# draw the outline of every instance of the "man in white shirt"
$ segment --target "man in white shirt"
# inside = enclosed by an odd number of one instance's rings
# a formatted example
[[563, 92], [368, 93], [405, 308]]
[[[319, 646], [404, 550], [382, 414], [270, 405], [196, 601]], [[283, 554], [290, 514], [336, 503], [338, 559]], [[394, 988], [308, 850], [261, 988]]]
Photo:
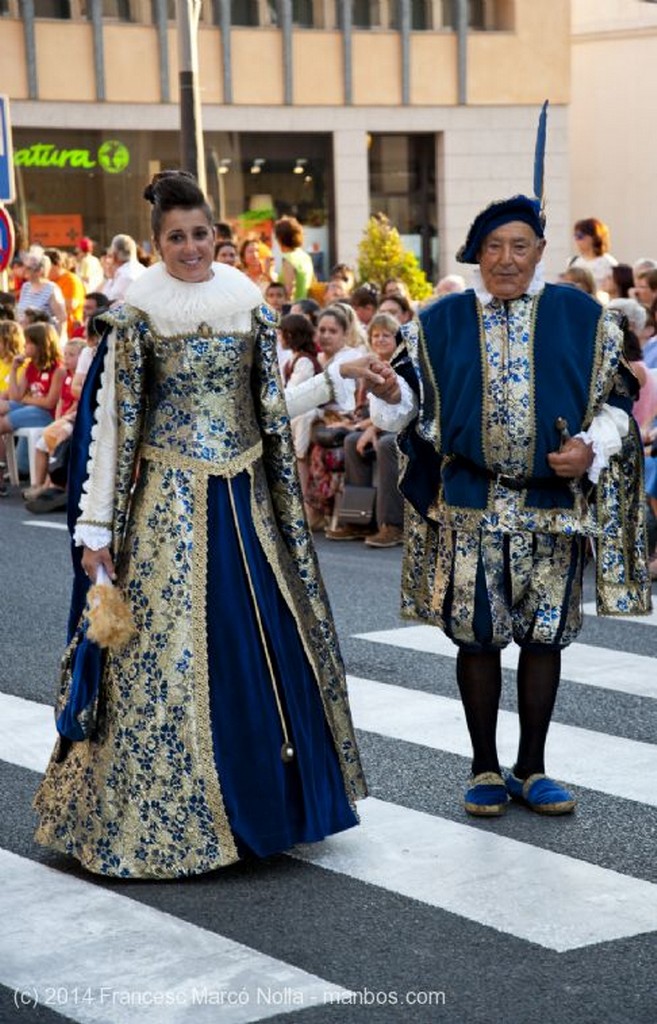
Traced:
[[126, 234], [117, 234], [112, 240], [110, 248], [110, 254], [113, 267], [112, 277], [105, 282], [102, 290], [109, 300], [112, 306], [123, 301], [129, 285], [143, 274], [145, 267], [137, 260], [137, 248], [134, 239]]

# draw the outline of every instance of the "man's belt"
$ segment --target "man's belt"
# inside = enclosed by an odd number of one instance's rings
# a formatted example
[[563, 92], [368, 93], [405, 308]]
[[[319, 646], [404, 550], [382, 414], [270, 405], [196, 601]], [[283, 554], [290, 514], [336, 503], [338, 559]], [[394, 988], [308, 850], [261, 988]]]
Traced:
[[533, 489], [547, 489], [558, 490], [568, 486], [568, 481], [555, 475], [547, 476], [525, 476], [513, 477], [481, 465], [461, 454], [455, 453], [447, 456], [446, 463], [460, 466], [497, 483], [506, 488], [517, 491]]

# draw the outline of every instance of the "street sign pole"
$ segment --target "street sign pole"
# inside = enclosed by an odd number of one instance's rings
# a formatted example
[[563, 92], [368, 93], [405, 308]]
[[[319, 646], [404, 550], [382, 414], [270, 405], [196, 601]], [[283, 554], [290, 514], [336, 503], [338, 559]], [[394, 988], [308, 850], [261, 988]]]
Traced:
[[0, 203], [11, 203], [15, 200], [14, 179], [12, 138], [9, 111], [9, 99], [4, 95], [0, 95]]

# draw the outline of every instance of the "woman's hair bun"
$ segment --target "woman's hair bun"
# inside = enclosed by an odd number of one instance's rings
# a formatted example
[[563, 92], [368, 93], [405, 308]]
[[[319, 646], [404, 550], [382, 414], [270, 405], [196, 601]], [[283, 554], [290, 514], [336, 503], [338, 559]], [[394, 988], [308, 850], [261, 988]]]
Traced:
[[194, 203], [199, 205], [205, 202], [205, 198], [195, 178], [190, 172], [182, 170], [165, 170], [155, 174], [144, 190], [143, 195], [146, 200], [154, 205], [160, 205], [166, 208], [172, 205]]

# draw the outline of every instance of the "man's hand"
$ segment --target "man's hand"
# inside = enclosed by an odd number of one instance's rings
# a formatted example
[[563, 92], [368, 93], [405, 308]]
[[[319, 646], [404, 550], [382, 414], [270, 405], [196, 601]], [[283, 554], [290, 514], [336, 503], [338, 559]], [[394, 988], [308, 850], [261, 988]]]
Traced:
[[401, 400], [401, 393], [395, 372], [388, 363], [382, 362], [372, 352], [351, 362], [341, 362], [339, 369], [341, 376], [361, 380], [366, 384], [367, 390], [379, 398], [391, 404], [395, 404]]
[[591, 465], [594, 457], [593, 446], [587, 444], [579, 438], [571, 438], [558, 451], [548, 454], [547, 459], [548, 463], [557, 476], [571, 479], [583, 476]]

